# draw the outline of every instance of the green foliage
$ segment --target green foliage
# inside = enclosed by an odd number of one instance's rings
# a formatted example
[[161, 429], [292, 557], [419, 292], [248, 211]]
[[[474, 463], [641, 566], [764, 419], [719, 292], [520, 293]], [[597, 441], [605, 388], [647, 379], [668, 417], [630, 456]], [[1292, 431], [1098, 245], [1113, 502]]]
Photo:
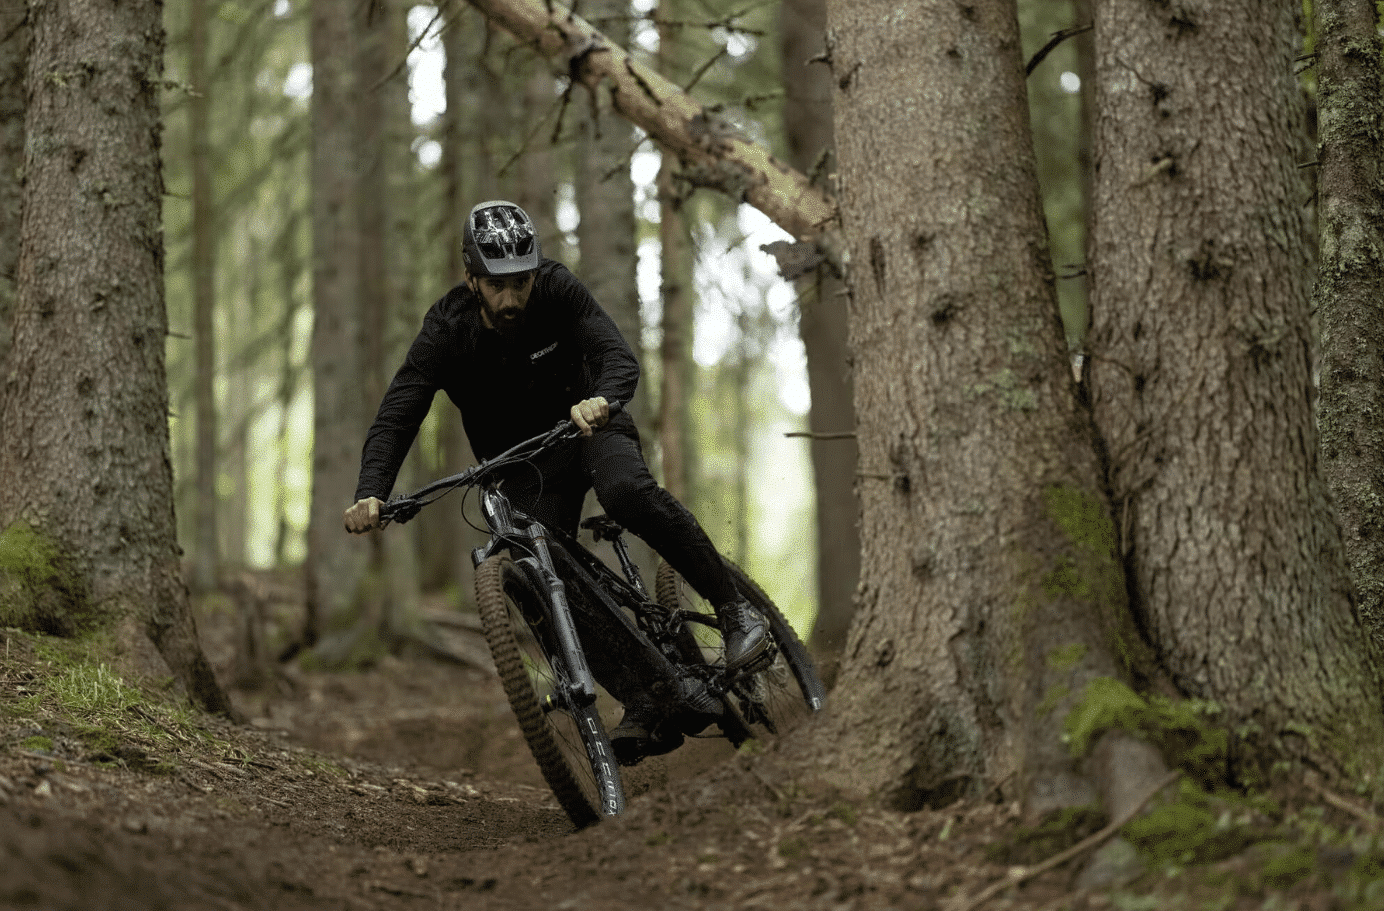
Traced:
[[1211, 784], [1224, 780], [1228, 759], [1229, 740], [1227, 732], [1211, 721], [1221, 710], [1215, 703], [1190, 700], [1173, 700], [1157, 695], [1145, 699], [1120, 681], [1105, 676], [1090, 681], [1064, 722], [1064, 738], [1073, 757], [1085, 756], [1098, 735], [1106, 730], [1120, 729], [1144, 738], [1158, 748], [1169, 764], [1181, 768], [1200, 782]]
[[1144, 854], [1160, 864], [1208, 863], [1237, 853], [1263, 836], [1252, 824], [1253, 817], [1238, 817], [1229, 809], [1234, 805], [1225, 798], [1213, 796], [1188, 779], [1183, 779], [1179, 785], [1176, 799], [1158, 806], [1123, 827], [1122, 834]]
[[200, 727], [200, 716], [183, 700], [155, 681], [130, 681], [115, 670], [117, 655], [114, 640], [94, 634], [75, 639], [28, 635], [11, 629], [5, 633], [7, 662], [0, 660], [0, 672], [7, 671], [6, 662], [28, 670], [30, 695], [0, 703], [0, 713], [31, 720], [40, 730], [27, 732], [20, 745], [28, 749], [41, 749], [99, 764], [121, 763], [155, 771], [173, 768], [172, 754], [187, 743], [205, 743], [212, 738]]

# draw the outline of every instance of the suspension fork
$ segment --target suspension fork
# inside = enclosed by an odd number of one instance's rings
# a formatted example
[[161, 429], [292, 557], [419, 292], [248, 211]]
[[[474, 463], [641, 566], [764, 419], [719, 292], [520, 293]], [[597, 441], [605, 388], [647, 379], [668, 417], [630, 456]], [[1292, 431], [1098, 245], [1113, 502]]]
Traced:
[[541, 525], [535, 523], [527, 528], [527, 535], [533, 545], [536, 567], [546, 587], [552, 612], [552, 619], [559, 648], [570, 675], [569, 694], [576, 705], [585, 707], [596, 700], [595, 682], [581, 648], [563, 582], [557, 572], [550, 553], [546, 533]]
[[564, 686], [568, 698], [578, 707], [590, 706], [596, 700], [596, 685], [578, 638], [564, 584], [556, 570], [549, 546], [546, 532], [541, 524], [533, 523], [524, 528], [517, 527], [513, 511], [504, 496], [492, 488], [483, 488], [481, 499], [482, 513], [493, 534], [489, 544], [472, 552], [473, 562], [478, 565], [495, 552], [506, 542], [519, 539], [530, 549], [531, 555], [517, 558], [516, 563], [528, 566], [536, 575], [545, 588], [560, 657], [568, 671]]

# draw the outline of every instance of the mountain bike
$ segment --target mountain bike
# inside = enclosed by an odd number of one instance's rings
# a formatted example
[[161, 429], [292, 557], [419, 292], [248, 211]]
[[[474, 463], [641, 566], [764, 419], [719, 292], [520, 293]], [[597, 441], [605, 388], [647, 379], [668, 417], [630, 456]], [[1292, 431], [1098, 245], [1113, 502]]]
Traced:
[[[593, 516], [580, 524], [597, 541], [610, 542], [619, 572], [571, 535], [523, 513], [504, 494], [505, 473], [581, 436], [572, 421], [562, 421], [552, 430], [522, 442], [492, 458], [383, 504], [382, 522], [406, 522], [427, 505], [455, 489], [477, 490], [489, 541], [473, 551], [476, 599], [484, 634], [512, 710], [543, 777], [572, 822], [579, 828], [624, 811], [626, 802], [620, 768], [679, 747], [687, 736], [722, 736], [737, 747], [748, 740], [777, 736], [824, 705], [825, 691], [805, 646], [769, 596], [739, 566], [725, 562], [742, 596], [767, 619], [772, 647], [754, 664], [727, 674], [716, 616], [665, 561], [658, 566], [652, 598], [629, 552], [622, 528], [605, 516]], [[598, 685], [623, 704], [651, 700], [661, 719], [642, 750], [615, 752], [597, 706]]]

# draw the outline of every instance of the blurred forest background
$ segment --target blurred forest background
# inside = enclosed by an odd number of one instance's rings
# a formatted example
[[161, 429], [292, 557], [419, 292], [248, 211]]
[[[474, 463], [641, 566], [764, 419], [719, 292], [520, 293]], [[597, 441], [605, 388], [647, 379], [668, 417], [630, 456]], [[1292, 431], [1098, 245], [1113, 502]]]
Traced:
[[[297, 0], [168, 3], [164, 142], [168, 357], [178, 527], [195, 593], [236, 585], [241, 570], [291, 570], [342, 545], [358, 549], [387, 592], [381, 624], [397, 631], [411, 627], [421, 593], [440, 593], [458, 607], [470, 599], [467, 528], [458, 521], [459, 498], [370, 544], [308, 541], [310, 525], [334, 535], [354, 487], [355, 461], [375, 405], [430, 304], [460, 279], [458, 231], [464, 211], [481, 199], [507, 197], [525, 205], [541, 226], [545, 253], [570, 265], [618, 320], [645, 367], [636, 408], [654, 471], [694, 510], [723, 551], [763, 581], [804, 634], [825, 609], [817, 649], [834, 651], [849, 611], [859, 544], [845, 531], [818, 532], [817, 503], [824, 483], [850, 502], [854, 459], [850, 410], [822, 407], [812, 422], [803, 312], [845, 306], [838, 285], [785, 280], [765, 247], [788, 236], [764, 216], [665, 167], [654, 144], [462, 2], [433, 7], [397, 0], [316, 4], [337, 22], [340, 43], [313, 72], [311, 5]], [[830, 180], [830, 111], [819, 62], [821, 30], [802, 27], [814, 4], [702, 0], [582, 3], [582, 16], [759, 141], [823, 181]], [[1074, 351], [1086, 321], [1081, 270], [1084, 230], [1080, 39], [1049, 47], [1028, 79], [1036, 146], [1063, 312]], [[399, 481], [401, 490], [469, 464], [470, 454], [449, 405], [435, 408]], [[322, 199], [356, 215], [338, 220], [350, 237], [317, 238], [348, 274], [324, 274], [313, 262], [313, 184], [331, 164], [312, 160], [314, 129], [323, 152], [351, 176], [316, 189]], [[1030, 0], [1020, 3], [1027, 60], [1076, 20], [1076, 2]], [[317, 593], [322, 616], [360, 607], [341, 572], [332, 570], [334, 594]], [[826, 136], [813, 148], [792, 149], [790, 131], [814, 128]], [[840, 358], [822, 366], [844, 384], [849, 366]]]

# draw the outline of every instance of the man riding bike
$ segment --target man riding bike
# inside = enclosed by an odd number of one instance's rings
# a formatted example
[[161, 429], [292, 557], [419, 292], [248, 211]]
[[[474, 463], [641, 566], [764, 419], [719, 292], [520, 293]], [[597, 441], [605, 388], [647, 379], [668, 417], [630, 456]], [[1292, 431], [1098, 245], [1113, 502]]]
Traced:
[[[485, 460], [569, 417], [584, 435], [575, 445], [538, 465], [535, 470], [505, 479], [510, 500], [530, 515], [575, 534], [586, 492], [593, 490], [609, 517], [647, 542], [715, 609], [725, 643], [727, 670], [750, 666], [770, 648], [765, 619], [739, 594], [718, 552], [692, 514], [654, 480], [641, 453], [638, 432], [627, 409], [611, 416], [609, 402], [629, 402], [639, 379], [639, 364], [615, 325], [586, 288], [564, 265], [541, 255], [539, 237], [527, 212], [509, 201], [489, 201], [473, 207], [462, 230], [466, 278], [434, 304], [384, 396], [364, 444], [355, 504], [345, 511], [345, 529], [356, 534], [380, 527], [380, 509], [438, 390], [443, 390], [458, 408], [475, 456]], [[650, 702], [627, 701], [623, 720], [610, 739], [648, 741], [658, 719]]]

